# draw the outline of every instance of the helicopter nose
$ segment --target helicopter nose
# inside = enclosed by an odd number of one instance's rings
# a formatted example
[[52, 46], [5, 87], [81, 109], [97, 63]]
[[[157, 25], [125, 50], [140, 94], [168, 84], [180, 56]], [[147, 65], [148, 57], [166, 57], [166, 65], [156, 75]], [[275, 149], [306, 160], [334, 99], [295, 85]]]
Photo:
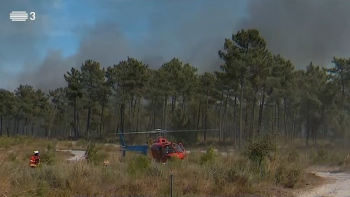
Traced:
[[178, 154], [178, 158], [182, 160], [183, 158], [184, 160], [185, 155], [183, 153], [179, 153], [181, 154]]

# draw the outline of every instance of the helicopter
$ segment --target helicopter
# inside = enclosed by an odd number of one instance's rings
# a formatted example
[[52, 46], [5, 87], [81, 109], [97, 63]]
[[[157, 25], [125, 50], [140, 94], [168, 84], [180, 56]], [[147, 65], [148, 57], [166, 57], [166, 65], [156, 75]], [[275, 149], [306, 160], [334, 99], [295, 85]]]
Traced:
[[[164, 163], [168, 160], [172, 158], [176, 158], [182, 160], [186, 158], [187, 154], [184, 146], [182, 142], [175, 143], [168, 140], [164, 137], [164, 133], [179, 132], [199, 131], [197, 130], [187, 130], [169, 131], [161, 129], [156, 129], [153, 131], [136, 132], [124, 133], [117, 133], [120, 137], [121, 145], [121, 149], [119, 150], [123, 152], [123, 157], [125, 157], [126, 151], [131, 151], [140, 153], [144, 155], [148, 155], [149, 149], [152, 157], [155, 161]], [[146, 145], [126, 145], [123, 137], [127, 134], [161, 134], [154, 139], [149, 139]], [[216, 128], [212, 130], [217, 130]]]
[[159, 162], [165, 163], [168, 159], [172, 158], [176, 158], [182, 160], [186, 157], [186, 152], [182, 142], [176, 143], [168, 141], [165, 137], [159, 136], [154, 140], [152, 145], [151, 146], [151, 151], [153, 159], [154, 159]]

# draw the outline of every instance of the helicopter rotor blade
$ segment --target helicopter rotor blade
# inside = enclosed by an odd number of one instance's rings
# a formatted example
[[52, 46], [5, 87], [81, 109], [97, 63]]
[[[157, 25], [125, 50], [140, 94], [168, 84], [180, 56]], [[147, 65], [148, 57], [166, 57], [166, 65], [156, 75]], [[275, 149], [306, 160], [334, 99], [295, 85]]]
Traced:
[[193, 132], [210, 131], [220, 131], [220, 129], [201, 129], [199, 130], [169, 130], [171, 131], [165, 130], [161, 130], [147, 131], [135, 132], [119, 133], [121, 132], [117, 133], [110, 133], [113, 134], [121, 134], [125, 135], [140, 134], [148, 134], [165, 133], [169, 133], [186, 132]]
[[112, 133], [115, 134], [121, 134], [125, 135], [138, 134], [146, 134], [159, 133], [155, 131], [144, 131], [142, 132], [134, 132], [120, 133], [121, 132], [117, 133]]
[[164, 133], [170, 133], [185, 132], [193, 132], [208, 131], [220, 131], [220, 129], [204, 129], [206, 130], [203, 129], [201, 130], [176, 130], [164, 131]]

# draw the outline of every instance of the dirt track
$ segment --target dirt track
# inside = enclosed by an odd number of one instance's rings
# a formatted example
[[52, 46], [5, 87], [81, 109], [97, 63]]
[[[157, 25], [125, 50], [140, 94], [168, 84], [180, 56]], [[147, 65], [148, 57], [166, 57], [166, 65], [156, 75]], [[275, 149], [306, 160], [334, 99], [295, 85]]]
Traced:
[[69, 152], [75, 156], [70, 157], [72, 158], [67, 159], [68, 162], [73, 161], [77, 161], [83, 158], [85, 154], [85, 151], [79, 150], [55, 150], [58, 151]]
[[350, 174], [348, 173], [341, 173], [321, 172], [315, 172], [317, 176], [319, 176], [325, 178], [327, 183], [323, 185], [319, 186], [308, 191], [298, 192], [297, 192], [295, 196], [300, 197], [350, 197]]
[[79, 160], [84, 157], [85, 153], [85, 151], [77, 150], [72, 150], [69, 152], [76, 156], [74, 156], [68, 159], [68, 161], [75, 161]]

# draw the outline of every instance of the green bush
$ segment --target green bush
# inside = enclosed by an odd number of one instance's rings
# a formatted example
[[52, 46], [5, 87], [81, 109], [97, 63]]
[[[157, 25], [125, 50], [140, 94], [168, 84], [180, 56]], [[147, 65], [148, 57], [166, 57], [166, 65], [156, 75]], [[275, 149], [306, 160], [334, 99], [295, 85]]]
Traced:
[[57, 161], [57, 156], [55, 151], [49, 150], [51, 151], [46, 151], [42, 153], [41, 154], [41, 164], [52, 165], [56, 163]]
[[215, 161], [215, 153], [214, 148], [210, 146], [210, 147], [207, 148], [206, 153], [205, 152], [202, 156], [201, 154], [200, 160], [200, 164], [202, 165], [206, 163], [210, 163]]
[[47, 151], [56, 151], [56, 147], [57, 143], [56, 141], [50, 141], [52, 142], [48, 143], [46, 150], [47, 148]]
[[317, 150], [316, 160], [320, 162], [326, 161], [328, 157], [328, 153], [323, 147]]
[[299, 164], [283, 163], [277, 167], [275, 174], [275, 178], [276, 184], [281, 184], [286, 187], [290, 188], [294, 188], [295, 186], [299, 181], [302, 177], [303, 173], [303, 170]]
[[271, 158], [272, 156], [276, 151], [276, 145], [273, 139], [275, 139], [270, 135], [262, 135], [264, 136], [259, 136], [254, 140], [249, 143], [246, 150], [244, 154], [248, 159], [257, 164], [258, 164], [259, 169], [260, 168], [263, 161], [268, 158]]
[[138, 176], [142, 174], [143, 173], [147, 172], [148, 169], [150, 165], [150, 162], [148, 157], [143, 155], [139, 155], [135, 157], [135, 159], [128, 163], [127, 171], [130, 175], [134, 176]]
[[316, 152], [315, 150], [311, 152], [310, 156], [311, 158], [311, 162], [314, 164], [323, 164], [327, 163], [328, 159], [329, 161], [329, 156], [328, 152], [325, 148], [321, 147], [321, 148], [316, 149]]
[[90, 142], [87, 147], [86, 152], [86, 156], [87, 162], [95, 165], [100, 164], [108, 157], [107, 153], [103, 152], [102, 151], [102, 146], [97, 146], [94, 142]]

